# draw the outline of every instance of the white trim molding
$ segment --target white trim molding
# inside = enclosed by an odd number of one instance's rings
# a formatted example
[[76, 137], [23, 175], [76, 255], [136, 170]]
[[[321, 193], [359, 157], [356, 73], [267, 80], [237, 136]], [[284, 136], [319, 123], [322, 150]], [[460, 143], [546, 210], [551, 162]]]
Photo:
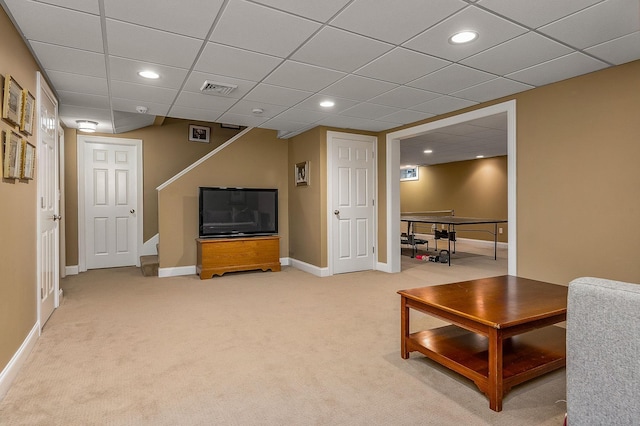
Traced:
[[33, 349], [39, 337], [40, 325], [36, 323], [27, 336], [20, 347], [0, 374], [0, 400], [2, 400], [8, 391], [20, 370], [26, 361], [29, 355]]

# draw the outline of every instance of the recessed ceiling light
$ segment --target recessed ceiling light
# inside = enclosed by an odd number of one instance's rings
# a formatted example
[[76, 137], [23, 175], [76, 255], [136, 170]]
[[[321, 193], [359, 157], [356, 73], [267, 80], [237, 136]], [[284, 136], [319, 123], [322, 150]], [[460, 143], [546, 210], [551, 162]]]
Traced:
[[83, 132], [92, 133], [96, 131], [98, 123], [94, 121], [82, 120], [78, 120], [76, 121], [78, 130]]
[[474, 31], [462, 31], [453, 35], [449, 38], [449, 42], [453, 44], [461, 44], [468, 43], [477, 39], [478, 37], [478, 33]]
[[433, 150], [429, 149], [422, 151], [426, 154], [430, 154], [433, 153]]
[[334, 106], [335, 104], [335, 102], [330, 100], [326, 100], [321, 102], [320, 101], [320, 106], [324, 108], [329, 108]]
[[157, 79], [159, 78], [159, 74], [156, 73], [156, 72], [148, 70], [144, 70], [146, 71], [141, 71], [137, 74], [144, 78], [151, 79]]
[[479, 158], [484, 158], [484, 155], [477, 155], [476, 158], [481, 159]]

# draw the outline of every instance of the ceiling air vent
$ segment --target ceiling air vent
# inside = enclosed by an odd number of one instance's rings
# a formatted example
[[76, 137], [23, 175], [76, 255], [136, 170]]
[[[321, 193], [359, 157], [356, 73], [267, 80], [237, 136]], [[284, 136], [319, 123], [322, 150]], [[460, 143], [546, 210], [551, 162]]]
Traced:
[[237, 85], [225, 83], [222, 83], [206, 80], [200, 90], [204, 93], [208, 94], [217, 95], [227, 95], [231, 93], [235, 89], [238, 87]]

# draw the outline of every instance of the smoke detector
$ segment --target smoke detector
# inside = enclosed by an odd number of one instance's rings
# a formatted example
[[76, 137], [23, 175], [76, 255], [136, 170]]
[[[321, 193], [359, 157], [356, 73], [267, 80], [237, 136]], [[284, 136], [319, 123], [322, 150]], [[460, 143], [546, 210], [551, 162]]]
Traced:
[[230, 93], [239, 86], [233, 84], [216, 82], [206, 80], [200, 90], [204, 93], [208, 94], [217, 95], [226, 95], [230, 94]]
[[148, 112], [148, 108], [145, 106], [137, 106], [136, 109], [137, 112], [141, 114], [146, 114]]

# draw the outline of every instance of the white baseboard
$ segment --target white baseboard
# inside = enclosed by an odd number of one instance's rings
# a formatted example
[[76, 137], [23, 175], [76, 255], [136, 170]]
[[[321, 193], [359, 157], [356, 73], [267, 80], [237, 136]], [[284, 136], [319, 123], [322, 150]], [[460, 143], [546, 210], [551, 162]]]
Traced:
[[79, 273], [79, 266], [77, 265], [74, 265], [70, 266], [66, 266], [65, 268], [65, 272], [67, 276], [70, 275], [78, 275]]
[[319, 277], [326, 277], [330, 275], [328, 268], [323, 268], [315, 266], [299, 260], [294, 259], [290, 259], [290, 266], [294, 267], [303, 271]]
[[15, 378], [29, 355], [33, 349], [39, 337], [39, 324], [36, 323], [20, 347], [0, 374], [0, 400], [4, 398]]
[[172, 267], [166, 268], [159, 268], [158, 273], [158, 277], [162, 278], [165, 277], [169, 277], [191, 275], [196, 275], [196, 265], [191, 266]]
[[391, 271], [388, 263], [384, 263], [376, 262], [376, 270], [384, 272], [391, 273]]
[[158, 255], [157, 249], [157, 245], [159, 242], [159, 234], [155, 234], [154, 236], [147, 241], [143, 243], [142, 250], [141, 248], [140, 256], [154, 255]]

